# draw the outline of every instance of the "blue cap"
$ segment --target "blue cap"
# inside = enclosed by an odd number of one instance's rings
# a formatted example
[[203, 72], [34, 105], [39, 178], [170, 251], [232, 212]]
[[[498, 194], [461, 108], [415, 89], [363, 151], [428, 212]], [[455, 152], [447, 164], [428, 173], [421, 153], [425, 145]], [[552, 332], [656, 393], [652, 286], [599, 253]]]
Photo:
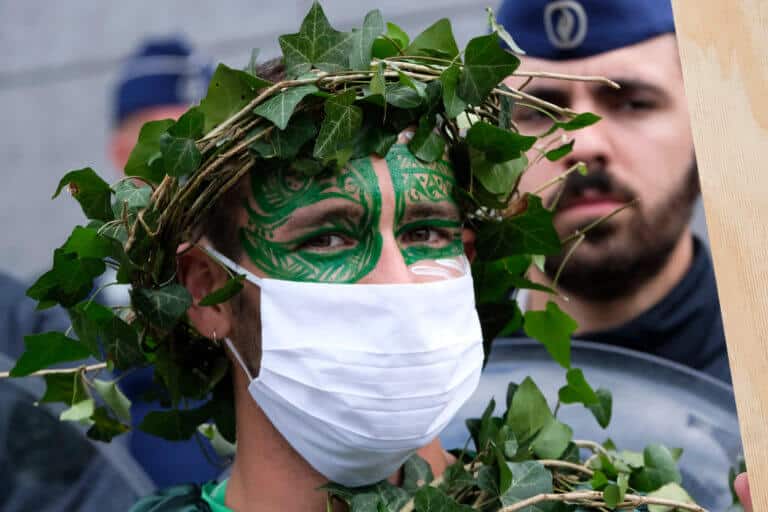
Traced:
[[674, 19], [670, 0], [503, 0], [497, 14], [497, 22], [507, 30], [518, 45], [530, 56], [551, 60], [562, 60], [584, 58], [641, 42], [662, 34], [674, 32]]
[[213, 70], [211, 61], [192, 51], [191, 47], [183, 37], [165, 37], [146, 40], [134, 53], [127, 58], [122, 66], [114, 98], [113, 123], [117, 125], [131, 114], [146, 108], [165, 105], [178, 105], [187, 106], [197, 102], [205, 95]]

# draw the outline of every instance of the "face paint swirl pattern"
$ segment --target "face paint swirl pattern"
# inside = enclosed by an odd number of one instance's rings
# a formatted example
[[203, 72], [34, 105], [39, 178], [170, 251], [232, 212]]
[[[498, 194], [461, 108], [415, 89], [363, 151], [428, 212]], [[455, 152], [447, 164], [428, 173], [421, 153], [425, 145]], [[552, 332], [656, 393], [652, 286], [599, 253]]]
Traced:
[[[241, 230], [241, 241], [252, 262], [268, 276], [273, 278], [300, 281], [349, 283], [358, 281], [375, 267], [381, 253], [382, 239], [378, 226], [381, 213], [381, 197], [376, 176], [369, 157], [352, 161], [340, 172], [309, 176], [286, 168], [274, 169], [252, 176], [252, 204], [247, 204], [248, 226]], [[325, 218], [308, 224], [307, 229], [295, 229], [291, 225], [299, 211], [327, 200], [332, 200], [338, 208], [327, 208]], [[281, 230], [290, 234], [286, 236], [279, 235]]]

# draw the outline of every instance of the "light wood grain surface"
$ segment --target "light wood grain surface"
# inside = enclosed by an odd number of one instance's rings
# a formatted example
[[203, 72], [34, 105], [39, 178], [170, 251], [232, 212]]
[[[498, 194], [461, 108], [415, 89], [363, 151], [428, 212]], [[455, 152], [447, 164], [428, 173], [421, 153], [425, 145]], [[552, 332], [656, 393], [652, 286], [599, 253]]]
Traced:
[[700, 173], [705, 210], [722, 310], [742, 437], [744, 443], [755, 511], [768, 512], [768, 0], [673, 0], [676, 24]]

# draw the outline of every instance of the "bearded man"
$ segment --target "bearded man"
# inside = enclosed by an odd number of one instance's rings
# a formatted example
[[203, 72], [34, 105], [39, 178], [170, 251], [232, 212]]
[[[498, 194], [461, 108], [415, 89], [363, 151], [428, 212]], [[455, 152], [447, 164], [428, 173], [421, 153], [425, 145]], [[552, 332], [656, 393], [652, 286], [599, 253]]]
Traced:
[[[636, 203], [588, 232], [575, 250], [569, 244], [559, 255], [547, 258], [543, 272], [532, 269], [533, 280], [553, 284], [561, 265], [568, 260], [556, 282], [563, 295], [557, 303], [580, 324], [576, 337], [656, 354], [730, 382], [724, 334], [712, 264], [706, 246], [692, 234], [689, 222], [700, 189], [670, 2], [666, 0], [643, 1], [627, 0], [534, 0], [523, 2], [508, 0], [499, 8], [498, 19], [527, 53], [522, 69], [585, 76], [604, 76], [620, 84], [620, 89], [588, 82], [537, 79], [526, 91], [561, 106], [597, 114], [603, 120], [579, 132], [573, 151], [558, 162], [543, 161], [522, 176], [520, 191], [535, 191], [581, 161], [587, 165], [588, 174], [571, 173], [561, 186], [551, 186], [540, 193], [550, 206], [557, 204], [554, 224], [563, 239], [634, 199]], [[545, 132], [550, 119], [530, 109], [516, 109], [515, 121], [523, 133]], [[537, 291], [518, 295], [520, 306], [539, 310], [551, 296]], [[519, 78], [509, 84], [520, 86]]]

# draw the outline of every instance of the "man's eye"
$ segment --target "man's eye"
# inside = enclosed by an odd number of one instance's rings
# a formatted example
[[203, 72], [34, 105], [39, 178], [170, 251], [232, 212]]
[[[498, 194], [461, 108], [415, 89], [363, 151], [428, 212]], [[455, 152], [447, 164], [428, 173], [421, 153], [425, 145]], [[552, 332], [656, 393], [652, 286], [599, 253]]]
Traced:
[[298, 248], [300, 250], [325, 250], [341, 248], [348, 245], [348, 241], [342, 236], [334, 234], [326, 234], [313, 237], [303, 242]]
[[627, 99], [624, 101], [618, 102], [615, 108], [620, 111], [625, 112], [637, 112], [648, 111], [656, 108], [656, 103], [652, 101], [641, 99]]
[[526, 123], [530, 124], [537, 123], [542, 123], [550, 119], [547, 116], [535, 109], [524, 107], [519, 107], [513, 110], [513, 120], [518, 123]]

